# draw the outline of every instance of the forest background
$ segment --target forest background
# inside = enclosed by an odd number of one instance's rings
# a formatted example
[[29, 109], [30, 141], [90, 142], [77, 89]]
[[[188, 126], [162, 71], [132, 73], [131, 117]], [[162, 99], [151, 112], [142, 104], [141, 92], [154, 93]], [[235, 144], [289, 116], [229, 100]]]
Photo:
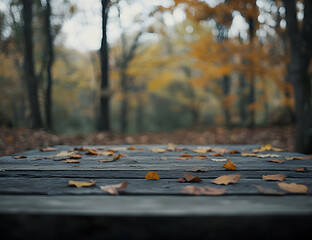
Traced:
[[[312, 1], [278, 0], [237, 1], [229, 0], [186, 0], [164, 1], [122, 0], [98, 0], [91, 9], [79, 1], [69, 0], [0, 0], [0, 119], [1, 130], [0, 139], [1, 155], [46, 145], [56, 144], [163, 143], [209, 144], [236, 143], [272, 143], [290, 150], [308, 153], [312, 152], [312, 110], [311, 105]], [[80, 21], [80, 28], [73, 24], [73, 20]], [[69, 36], [74, 31], [75, 37]]]

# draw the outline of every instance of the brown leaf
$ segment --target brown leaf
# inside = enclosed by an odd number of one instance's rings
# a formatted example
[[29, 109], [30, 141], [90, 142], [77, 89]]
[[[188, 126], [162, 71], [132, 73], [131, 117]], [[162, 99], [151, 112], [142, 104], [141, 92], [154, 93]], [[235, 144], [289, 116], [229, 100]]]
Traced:
[[211, 148], [212, 147], [208, 147], [204, 148], [200, 148], [194, 149], [192, 150], [196, 153], [206, 154], [205, 153], [212, 151]]
[[193, 172], [205, 172], [209, 171], [209, 168], [201, 167], [194, 167], [190, 169], [186, 169], [186, 171]]
[[99, 160], [99, 162], [113, 162], [115, 160], [113, 159], [103, 159]]
[[262, 179], [266, 181], [284, 181], [286, 177], [286, 175], [282, 174], [276, 174], [272, 175], [262, 175]]
[[127, 149], [129, 150], [135, 150], [137, 149], [133, 146], [132, 146]]
[[303, 157], [295, 156], [291, 157], [285, 157], [286, 160], [298, 160], [305, 159]]
[[71, 155], [70, 154], [70, 159], [81, 159], [82, 158], [82, 154], [78, 154], [76, 153]]
[[254, 185], [261, 193], [269, 195], [284, 195], [285, 193], [281, 191], [279, 191], [272, 189], [263, 188], [263, 187], [258, 185]]
[[59, 149], [48, 147], [40, 149], [41, 152], [53, 151], [57, 151]]
[[80, 161], [78, 160], [74, 160], [69, 159], [65, 160], [62, 160], [62, 162], [67, 163], [80, 163]]
[[168, 158], [166, 157], [160, 157], [161, 160], [168, 160]]
[[285, 163], [285, 161], [283, 160], [269, 160], [269, 162], [280, 163], [278, 164]]
[[209, 155], [213, 156], [223, 156], [223, 154], [221, 153], [214, 153]]
[[231, 154], [233, 154], [240, 153], [240, 152], [236, 150], [232, 150], [228, 152]]
[[272, 147], [271, 144], [267, 144], [265, 145], [261, 145], [263, 146], [259, 149], [254, 149], [253, 152], [257, 153], [267, 151], [276, 151], [280, 152], [285, 150], [284, 149], [276, 148]]
[[225, 194], [226, 190], [225, 188], [216, 188], [207, 186], [203, 187], [193, 186], [185, 186], [181, 191], [181, 193], [185, 194], [196, 195], [221, 195]]
[[205, 155], [199, 155], [194, 158], [199, 159], [204, 160], [202, 159], [207, 159], [207, 156]]
[[18, 155], [20, 156], [15, 156], [12, 158], [16, 159], [27, 158], [27, 156], [23, 155]]
[[302, 167], [300, 168], [294, 168], [293, 170], [297, 172], [308, 172], [308, 169], [306, 167]]
[[84, 187], [88, 187], [92, 186], [97, 182], [94, 180], [90, 180], [89, 182], [83, 181], [79, 181], [69, 180], [69, 186], [73, 186], [79, 188]]
[[198, 183], [202, 181], [199, 177], [194, 177], [193, 175], [189, 174], [184, 174], [184, 177], [182, 178], [180, 178], [176, 181], [179, 182], [189, 182]]
[[175, 151], [176, 148], [175, 147], [177, 146], [171, 143], [169, 143], [166, 149], [168, 151]]
[[231, 183], [235, 183], [240, 179], [241, 175], [237, 174], [233, 175], [224, 175], [217, 178], [212, 181], [212, 183], [214, 183], [220, 185], [227, 185]]
[[169, 151], [167, 149], [155, 148], [151, 148], [150, 151], [159, 153], [163, 153]]
[[91, 155], [99, 155], [112, 156], [114, 153], [114, 151], [110, 150], [103, 152], [97, 152], [91, 149], [88, 149], [88, 153], [86, 154]]
[[254, 153], [241, 153], [242, 156], [249, 157], [255, 157], [258, 155]]
[[116, 156], [112, 159], [114, 160], [117, 160], [125, 155], [122, 154], [120, 154]]
[[145, 179], [154, 180], [158, 180], [159, 178], [159, 176], [157, 172], [151, 172], [153, 171], [149, 172], [148, 172], [145, 177]]
[[112, 185], [100, 186], [100, 189], [108, 193], [113, 195], [117, 195], [122, 192], [124, 192], [128, 184], [128, 183], [129, 182], [125, 181], [119, 184]]
[[235, 164], [229, 159], [228, 158], [228, 162], [223, 165], [223, 168], [226, 168], [228, 170], [235, 170], [237, 168]]
[[278, 183], [278, 186], [282, 189], [289, 192], [296, 193], [307, 193], [307, 188], [308, 190], [307, 186], [299, 184], [293, 183], [288, 184], [286, 183]]
[[193, 157], [192, 155], [183, 153], [183, 155], [182, 153], [180, 157], [190, 158], [194, 158]]

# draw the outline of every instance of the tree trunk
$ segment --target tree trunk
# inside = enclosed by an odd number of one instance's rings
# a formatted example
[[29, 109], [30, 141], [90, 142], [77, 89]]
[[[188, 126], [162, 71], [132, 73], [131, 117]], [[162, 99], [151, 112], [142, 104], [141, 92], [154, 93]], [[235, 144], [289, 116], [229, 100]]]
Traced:
[[101, 88], [100, 99], [100, 109], [98, 129], [100, 131], [108, 131], [110, 130], [109, 109], [109, 101], [110, 96], [108, 91], [109, 83], [109, 58], [108, 54], [107, 31], [107, 25], [109, 6], [109, 0], [101, 0], [102, 6], [102, 38], [100, 51], [101, 71], [101, 83], [100, 90]]
[[24, 27], [25, 53], [25, 57], [24, 61], [25, 69], [25, 76], [28, 94], [31, 112], [32, 124], [32, 128], [42, 128], [42, 122], [41, 118], [40, 111], [38, 96], [38, 82], [35, 76], [34, 64], [33, 53], [33, 44], [32, 21], [32, 0], [23, 0], [23, 13]]
[[245, 126], [246, 122], [247, 115], [246, 110], [246, 80], [244, 75], [242, 74], [240, 74], [239, 81], [239, 93], [240, 97], [239, 104], [239, 113], [240, 117], [241, 125]]
[[230, 77], [228, 75], [224, 75], [222, 81], [223, 100], [223, 105], [224, 119], [224, 123], [226, 127], [230, 127], [231, 121], [229, 107], [229, 103], [227, 99], [228, 96], [230, 92]]
[[46, 28], [45, 26], [46, 31], [47, 49], [48, 53], [47, 76], [47, 86], [45, 100], [45, 107], [46, 123], [46, 127], [51, 130], [53, 128], [52, 111], [52, 86], [53, 82], [52, 77], [52, 67], [54, 60], [53, 39], [51, 24], [51, 18], [50, 20], [51, 14], [51, 9], [50, 0], [47, 0], [46, 12], [45, 16], [45, 20]]
[[296, 143], [295, 150], [302, 153], [312, 153], [312, 117], [311, 94], [311, 82], [308, 73], [308, 68], [311, 60], [312, 50], [311, 41], [312, 43], [312, 2], [309, 0], [305, 0], [304, 17], [302, 28], [299, 28], [296, 15], [296, 0], [284, 0], [284, 3], [286, 11], [287, 33], [290, 41], [290, 63], [288, 67], [288, 76], [291, 81], [294, 89], [296, 120], [297, 124]]

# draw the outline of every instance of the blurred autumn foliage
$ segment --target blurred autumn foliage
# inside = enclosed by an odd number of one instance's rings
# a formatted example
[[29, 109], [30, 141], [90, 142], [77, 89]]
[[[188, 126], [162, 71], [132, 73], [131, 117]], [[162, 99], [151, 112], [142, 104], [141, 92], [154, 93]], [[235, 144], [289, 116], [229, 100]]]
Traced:
[[[64, 23], [84, 10], [79, 8], [74, 1], [66, 0], [43, 1], [35, 0], [6, 0], [0, 7], [0, 125], [19, 129], [2, 128], [2, 154], [10, 153], [9, 144], [13, 147], [21, 136], [30, 136], [24, 149], [40, 145], [69, 144], [148, 143], [176, 143], [199, 144], [228, 143], [270, 143], [293, 150], [294, 123], [297, 119], [297, 151], [307, 151], [311, 137], [306, 130], [310, 127], [307, 109], [298, 107], [307, 103], [312, 91], [307, 90], [304, 100], [298, 98], [295, 109], [293, 83], [302, 81], [295, 75], [290, 75], [291, 66], [295, 66], [287, 33], [290, 22], [286, 14], [287, 10], [282, 1], [265, 0], [249, 1], [230, 1], [176, 0], [166, 4], [160, 1], [152, 4], [141, 0], [129, 1], [123, 0], [99, 1], [98, 15], [102, 17], [103, 36], [100, 51], [82, 51], [70, 48], [63, 43], [67, 33], [61, 31]], [[304, 35], [305, 23], [311, 21], [308, 1], [292, 1], [297, 11], [297, 23]], [[311, 65], [309, 56], [298, 55], [299, 59], [307, 59], [307, 67], [299, 70], [307, 75], [301, 83], [311, 90]], [[142, 4], [144, 11], [130, 18], [128, 9]], [[38, 131], [25, 130], [25, 126], [48, 130], [62, 135], [56, 135]], [[118, 38], [107, 43], [109, 37], [113, 27], [118, 29]], [[146, 134], [141, 132], [160, 132], [175, 131], [172, 136], [164, 133]], [[196, 130], [180, 130], [176, 129], [210, 129], [201, 133]], [[105, 129], [106, 133], [83, 134]], [[275, 130], [277, 138], [286, 137], [284, 141], [274, 140]], [[27, 10], [30, 3], [32, 11], [28, 17]], [[307, 145], [300, 149], [302, 139]], [[32, 61], [34, 69], [27, 69]], [[302, 44], [311, 41], [302, 38]], [[135, 135], [127, 137], [118, 133]], [[33, 48], [28, 44], [29, 40], [33, 43]], [[296, 97], [302, 93], [298, 89]], [[286, 125], [277, 129], [276, 125]], [[64, 136], [69, 133], [77, 135]]]

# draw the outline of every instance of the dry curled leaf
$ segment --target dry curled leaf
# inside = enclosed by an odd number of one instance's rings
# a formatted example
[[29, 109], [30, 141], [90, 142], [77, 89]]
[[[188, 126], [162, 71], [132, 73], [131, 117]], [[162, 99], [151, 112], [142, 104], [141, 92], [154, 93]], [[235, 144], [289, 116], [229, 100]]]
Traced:
[[294, 157], [285, 157], [286, 160], [299, 160], [304, 159], [304, 157], [296, 156], [292, 156]]
[[240, 179], [241, 175], [237, 174], [233, 175], [224, 175], [217, 178], [212, 181], [212, 183], [214, 183], [220, 185], [227, 185], [231, 183], [235, 183]]
[[180, 157], [182, 157], [193, 158], [193, 156], [192, 155], [183, 153], [183, 155], [182, 153]]
[[23, 155], [18, 155], [20, 156], [15, 156], [12, 158], [16, 159], [27, 158], [27, 156]]
[[155, 148], [151, 148], [150, 151], [159, 153], [163, 153], [169, 151], [167, 149]]
[[293, 170], [297, 172], [308, 172], [308, 169], [306, 167], [302, 167], [300, 168], [294, 168]]
[[48, 147], [40, 149], [41, 152], [53, 151], [57, 151], [57, 149], [55, 148]]
[[307, 193], [307, 188], [308, 190], [307, 186], [301, 184], [291, 183], [290, 184], [286, 183], [278, 183], [278, 186], [282, 189], [289, 192], [296, 193], [305, 193], [303, 194]]
[[128, 184], [128, 183], [129, 182], [125, 181], [119, 184], [112, 185], [100, 186], [100, 189], [108, 193], [113, 195], [117, 195], [122, 192], [124, 192]]
[[210, 160], [214, 161], [219, 162], [227, 161], [227, 159], [221, 158], [213, 158]]
[[91, 155], [97, 155], [112, 156], [114, 153], [114, 151], [110, 150], [103, 152], [98, 152], [94, 150], [90, 149], [88, 149], [88, 153], [86, 154]]
[[74, 149], [74, 150], [81, 151], [88, 151], [88, 148], [84, 147], [77, 147], [75, 148]]
[[82, 154], [75, 153], [71, 155], [70, 154], [70, 159], [81, 159], [82, 158]]
[[201, 167], [194, 167], [190, 169], [186, 169], [186, 171], [193, 172], [205, 172], [209, 171], [209, 168]]
[[201, 177], [194, 177], [193, 175], [189, 174], [184, 174], [184, 177], [178, 179], [177, 182], [187, 182], [198, 183], [202, 181], [200, 178]]
[[254, 153], [244, 153], [246, 152], [240, 154], [243, 156], [248, 157], [255, 157], [258, 155]]
[[262, 175], [262, 179], [266, 181], [284, 181], [286, 177], [286, 175], [282, 174], [276, 174], [272, 175]]
[[262, 145], [260, 149], [254, 149], [253, 152], [258, 153], [258, 152], [271, 151], [276, 151], [280, 152], [285, 150], [284, 149], [276, 148], [272, 147], [271, 144], [265, 144], [267, 145]]
[[74, 154], [76, 153], [72, 151], [61, 151], [54, 156], [55, 157], [69, 157]]
[[192, 150], [196, 153], [200, 153], [204, 154], [208, 152], [212, 151], [211, 148], [212, 147], [206, 147], [204, 148], [200, 148], [194, 149]]
[[101, 162], [113, 162], [115, 160], [113, 159], [102, 159], [97, 161]]
[[267, 158], [271, 157], [272, 158], [276, 158], [281, 157], [281, 155], [273, 154], [257, 154], [257, 157], [262, 158]]
[[231, 154], [233, 154], [240, 153], [240, 152], [236, 150], [232, 150], [228, 152]]
[[229, 159], [228, 158], [228, 162], [223, 165], [223, 168], [226, 168], [228, 170], [235, 170], [237, 168], [235, 164]]
[[226, 190], [225, 188], [216, 188], [207, 186], [203, 187], [193, 186], [185, 186], [181, 191], [181, 193], [185, 194], [196, 195], [221, 195], [225, 194]]
[[159, 176], [157, 172], [151, 172], [153, 171], [149, 172], [145, 175], [145, 179], [154, 180], [158, 180], [159, 178]]
[[269, 162], [277, 163], [282, 164], [280, 163], [285, 163], [285, 161], [283, 160], [269, 160]]
[[129, 150], [135, 150], [137, 149], [133, 146], [132, 146], [127, 149]]
[[209, 154], [212, 156], [223, 156], [223, 153], [211, 153], [213, 154]]
[[85, 181], [79, 181], [69, 180], [69, 186], [71, 186], [79, 188], [84, 187], [88, 187], [93, 186], [96, 182], [95, 180], [91, 180], [87, 182]]
[[176, 147], [177, 146], [171, 143], [169, 143], [166, 149], [168, 151], [175, 151]]
[[79, 162], [81, 161], [77, 160], [72, 159], [74, 160], [68, 159], [66, 160], [62, 160], [62, 162], [67, 163], [81, 163]]
[[264, 187], [257, 185], [253, 185], [262, 193], [268, 195], [284, 195], [285, 193], [281, 191], [278, 191], [273, 189], [263, 188]]
[[194, 158], [199, 159], [203, 160], [208, 158], [207, 157], [206, 155], [205, 155], [199, 155]]
[[117, 160], [124, 156], [123, 154], [120, 154], [116, 156], [112, 159], [114, 160]]

